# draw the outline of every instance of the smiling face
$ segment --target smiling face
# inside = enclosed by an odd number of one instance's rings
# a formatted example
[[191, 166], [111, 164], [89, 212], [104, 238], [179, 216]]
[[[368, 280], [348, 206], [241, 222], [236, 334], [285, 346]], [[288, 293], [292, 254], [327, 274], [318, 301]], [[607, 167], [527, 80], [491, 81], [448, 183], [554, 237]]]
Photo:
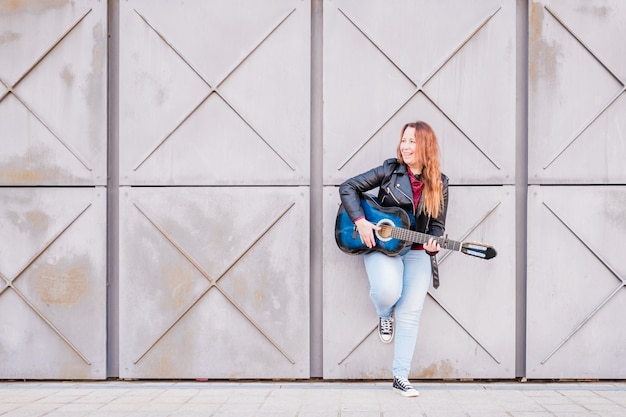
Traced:
[[418, 151], [416, 129], [411, 126], [407, 126], [402, 135], [399, 147], [400, 153], [405, 164], [409, 166], [414, 174], [420, 174], [424, 165], [421, 159], [420, 152]]

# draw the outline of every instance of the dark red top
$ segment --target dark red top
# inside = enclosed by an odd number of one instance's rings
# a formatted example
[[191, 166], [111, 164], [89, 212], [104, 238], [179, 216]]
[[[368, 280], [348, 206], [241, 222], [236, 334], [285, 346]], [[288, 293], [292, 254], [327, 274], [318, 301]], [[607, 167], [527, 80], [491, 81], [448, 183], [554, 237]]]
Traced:
[[[417, 179], [408, 166], [407, 165], [410, 180], [413, 194], [414, 206], [416, 210], [418, 206], [424, 184], [421, 180]], [[423, 250], [423, 244], [414, 243], [411, 248], [413, 250]]]

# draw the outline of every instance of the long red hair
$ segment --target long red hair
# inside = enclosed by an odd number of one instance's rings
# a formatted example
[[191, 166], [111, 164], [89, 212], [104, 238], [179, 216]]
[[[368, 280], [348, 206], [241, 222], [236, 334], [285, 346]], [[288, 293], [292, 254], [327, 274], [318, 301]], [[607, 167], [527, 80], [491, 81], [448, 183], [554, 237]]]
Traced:
[[437, 217], [443, 207], [443, 186], [441, 178], [441, 169], [440, 165], [438, 140], [432, 128], [425, 122], [419, 121], [405, 124], [401, 130], [400, 139], [397, 149], [397, 159], [402, 163], [404, 163], [401, 153], [400, 146], [405, 130], [410, 127], [415, 128], [416, 150], [416, 154], [418, 158], [423, 164], [421, 175], [421, 179], [424, 184], [422, 202], [423, 207], [417, 208], [422, 210], [432, 217]]

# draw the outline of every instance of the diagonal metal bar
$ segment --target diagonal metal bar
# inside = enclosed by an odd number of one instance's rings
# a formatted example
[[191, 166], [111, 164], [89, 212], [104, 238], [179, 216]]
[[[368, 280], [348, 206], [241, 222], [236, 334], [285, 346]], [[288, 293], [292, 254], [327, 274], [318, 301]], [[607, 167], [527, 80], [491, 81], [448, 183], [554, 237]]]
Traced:
[[59, 231], [48, 241], [44, 245], [38, 252], [33, 255], [19, 271], [13, 279], [6, 281], [10, 284], [18, 279], [24, 272], [27, 269], [50, 247], [51, 247], [53, 243], [57, 241], [59, 237], [73, 225], [91, 206], [92, 204], [90, 203], [81, 211], [67, 224]]
[[294, 13], [296, 9], [294, 8], [288, 13], [258, 42], [250, 50], [240, 61], [229, 70], [222, 80], [218, 82], [214, 87], [209, 82], [177, 48], [152, 24], [148, 21], [149, 20], [135, 9], [135, 13], [148, 25], [167, 46], [171, 48], [174, 52], [184, 63], [188, 65], [191, 69], [210, 89], [210, 90], [190, 112], [154, 147], [148, 153], [133, 170], [136, 171], [182, 126], [201, 106], [213, 93], [216, 93], [227, 105], [288, 167], [294, 172], [295, 169], [252, 125], [228, 100], [217, 90], [254, 52]]
[[501, 10], [501, 6], [500, 6], [490, 14], [486, 16], [470, 34], [466, 36], [465, 40], [458, 45], [456, 49], [455, 49], [426, 77], [422, 84], [424, 85], [432, 78], [462, 49], [473, 39], [475, 35], [479, 33], [494, 16]]
[[136, 14], [142, 19], [147, 26], [151, 28], [156, 35], [186, 64], [191, 70], [211, 88], [210, 84], [195, 66], [157, 29], [147, 18], [136, 9], [133, 9]]
[[196, 260], [182, 248], [171, 235], [167, 232], [163, 226], [162, 226], [151, 217], [147, 213], [139, 204], [135, 202], [134, 205], [137, 210], [151, 223], [171, 245], [198, 270], [211, 284], [215, 283], [208, 273], [206, 273]]
[[557, 153], [543, 168], [544, 170], [548, 168], [588, 129], [616, 100], [626, 92], [626, 87], [622, 87], [620, 91], [598, 112], [576, 133], [570, 141], [561, 148]]
[[234, 299], [219, 286], [216, 285], [217, 290], [247, 319], [277, 350], [292, 364], [296, 363], [279, 345], [268, 333], [264, 331], [260, 325], [238, 304], [236, 303]]
[[621, 282], [625, 281], [616, 270], [606, 261], [600, 256], [598, 252], [594, 250], [573, 230], [547, 203], [543, 202], [543, 204], [568, 231], [574, 235], [579, 242], [604, 266]]
[[548, 355], [540, 364], [544, 364], [573, 337], [576, 333], [598, 313], [626, 284], [626, 280], [612, 267], [603, 259], [562, 219], [558, 215], [549, 205], [543, 202], [544, 205], [566, 229], [572, 233], [580, 243], [593, 254], [595, 258], [599, 260], [620, 282], [618, 286], [603, 300], [568, 334]]
[[461, 321], [454, 316], [447, 307], [444, 306], [439, 300], [434, 297], [429, 292], [429, 295], [434, 302], [438, 304], [455, 323], [479, 346], [488, 354], [497, 364], [501, 364], [501, 362], [475, 337], [473, 335]]
[[10, 280], [0, 273], [0, 277], [5, 281], [5, 286], [0, 293], [1, 295], [7, 288], [11, 288], [36, 314], [87, 364], [90, 365], [91, 363], [80, 351], [30, 300], [13, 284], [53, 243], [57, 241], [60, 236], [67, 230], [91, 207], [91, 203], [90, 203], [79, 213], [64, 227], [47, 242], [44, 245], [19, 271], [14, 278]]
[[136, 364], [185, 316], [208, 292], [212, 287], [216, 287], [225, 297], [245, 318], [249, 320], [258, 331], [288, 360], [293, 364], [295, 362], [252, 318], [249, 314], [244, 311], [234, 300], [217, 285], [217, 282], [241, 259], [265, 236], [274, 225], [278, 223], [295, 204], [294, 201], [275, 218], [268, 225], [216, 279], [212, 279], [208, 273], [189, 255], [161, 225], [148, 215], [146, 211], [138, 204], [134, 203], [139, 212], [160, 232], [162, 236], [176, 248], [210, 283], [209, 287], [199, 294], [192, 302], [155, 340], [133, 363]]
[[[501, 363], [484, 345], [480, 343], [464, 325], [438, 300], [433, 296], [429, 293], [430, 297], [442, 308], [451, 319], [457, 323], [465, 333], [493, 359], [497, 364]], [[378, 326], [377, 324], [359, 341], [355, 345], [337, 364], [340, 365], [358, 349], [367, 339], [370, 335], [376, 331]]]
[[13, 93], [13, 96], [34, 116], [44, 127], [47, 130], [82, 164], [88, 171], [92, 171], [91, 167], [87, 164], [85, 160], [80, 156], [76, 150], [75, 150], [57, 134], [53, 130], [30, 106], [25, 103], [19, 95]]
[[6, 91], [1, 94], [0, 95], [0, 102], [8, 95], [14, 92], [11, 85], [6, 82], [1, 78], [0, 79], [0, 84], [2, 84], [6, 89]]
[[395, 62], [373, 39], [366, 31], [362, 28], [340, 8], [336, 9], [367, 39], [389, 62], [406, 78], [416, 87], [419, 89], [419, 85], [398, 65]]
[[[31, 73], [33, 69], [49, 55], [69, 34], [71, 32], [79, 25], [92, 10], [91, 8], [85, 13], [71, 26], [59, 37], [55, 43], [50, 46], [50, 48], [34, 61], [34, 63], [14, 82], [12, 86], [7, 85], [3, 82], [7, 87], [9, 91], [13, 91], [18, 84], [26, 77]], [[0, 102], [4, 97], [4, 95], [0, 97]]]
[[[481, 224], [485, 222], [488, 217], [496, 210], [501, 203], [499, 200], [494, 206], [483, 215], [481, 219], [476, 222], [473, 226], [468, 229], [466, 233], [460, 237], [460, 240], [463, 241], [468, 238], [468, 236], [476, 230]], [[440, 262], [443, 262], [453, 251], [448, 251], [441, 256]]]
[[35, 312], [56, 334], [78, 355], [87, 365], [91, 365], [91, 363], [87, 357], [83, 354], [80, 351], [49, 319], [24, 295], [22, 293], [18, 288], [11, 284], [9, 284], [13, 291]]
[[429, 97], [427, 93], [423, 91], [424, 96], [432, 103], [434, 107], [438, 109], [447, 120], [458, 129], [469, 142], [493, 165], [498, 169], [501, 169], [499, 164], [494, 161], [491, 157], [487, 155], [485, 151], [476, 144], [469, 136], [459, 125], [459, 124], [452, 119], [445, 111], [441, 109], [439, 105]]
[[212, 283], [194, 299], [189, 306], [182, 311], [174, 320], [144, 351], [137, 359], [133, 361], [133, 364], [136, 364], [144, 358], [165, 336], [172, 328], [176, 326], [197, 303], [207, 294], [209, 290], [215, 286], [214, 282], [210, 282]]
[[276, 156], [280, 159], [293, 171], [297, 170], [276, 150], [246, 118], [223, 96], [220, 91], [216, 91], [216, 93], [233, 112], [254, 132], [266, 145], [269, 149], [273, 151]]
[[622, 85], [621, 89], [614, 97], [610, 99], [608, 103], [588, 121], [560, 151], [543, 167], [544, 170], [554, 163], [584, 132], [613, 104], [620, 96], [626, 92], [626, 82], [619, 77], [615, 72], [596, 55], [592, 50], [552, 9], [547, 6], [543, 6], [547, 11], [592, 57], [617, 81]]
[[575, 38], [578, 43], [608, 72], [621, 84], [624, 85], [624, 81], [607, 65], [594, 53], [591, 49], [567, 24], [548, 6], [543, 6], [553, 17], [571, 36]]
[[367, 339], [371, 334], [375, 332], [378, 326], [378, 324], [377, 324], [357, 343], [356, 343], [354, 347], [336, 364], [340, 365], [358, 349]]
[[15, 91], [15, 89], [19, 84], [23, 80], [65, 39], [86, 17], [93, 9], [89, 9], [52, 44], [48, 50], [43, 54], [11, 85], [0, 79], [0, 81], [8, 90], [0, 96], [0, 102], [11, 93], [51, 134], [88, 170], [88, 172], [92, 170], [81, 156], [66, 142], [59, 137], [30, 106], [27, 105], [24, 101]]
[[11, 283], [9, 279], [7, 278], [0, 272], [0, 278], [3, 282], [4, 280], [4, 288], [3, 286], [0, 290], [0, 295], [8, 288], [10, 287]]
[[547, 357], [542, 360], [541, 363], [543, 365], [558, 351], [586, 324], [612, 299], [616, 296], [619, 291], [626, 285], [623, 281], [622, 284], [618, 285], [611, 293], [582, 320], [561, 342], [549, 353]]
[[388, 116], [386, 120], [375, 129], [373, 133], [360, 144], [339, 166], [336, 170], [341, 171], [372, 139], [403, 109], [422, 89], [419, 88], [415, 89], [392, 114]]
[[[416, 88], [400, 106], [389, 116], [379, 126], [365, 141], [358, 146], [338, 168], [338, 170], [343, 169], [379, 132], [421, 91], [425, 96], [424, 87], [454, 56], [498, 13], [502, 6], [500, 6], [483, 20], [456, 48], [450, 52], [446, 58], [440, 63], [427, 75], [422, 83], [416, 82], [390, 58], [379, 45], [352, 19], [342, 10], [338, 8], [340, 12], [369, 42], [402, 74], [413, 84]], [[491, 162], [499, 169], [500, 167], [480, 149], [458, 125], [452, 121], [442, 109], [438, 105], [434, 105], [440, 112], [453, 123], [456, 128]], [[426, 96], [431, 103], [435, 104], [433, 100]]]

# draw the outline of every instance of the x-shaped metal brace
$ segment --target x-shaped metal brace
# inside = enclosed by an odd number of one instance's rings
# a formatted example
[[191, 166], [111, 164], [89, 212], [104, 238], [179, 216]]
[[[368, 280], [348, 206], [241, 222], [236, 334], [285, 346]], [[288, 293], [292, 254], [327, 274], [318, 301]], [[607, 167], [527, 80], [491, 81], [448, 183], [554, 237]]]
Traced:
[[[498, 364], [502, 363], [472, 334], [472, 333], [468, 328], [468, 326], [464, 325], [461, 320], [454, 315], [439, 299], [429, 292], [428, 294], [431, 299], [442, 308], [443, 311], [456, 323], [457, 323], [470, 338], [475, 341], [478, 346]], [[460, 240], [464, 240], [482, 224], [486, 221], [489, 216], [493, 213], [500, 204], [500, 202], [498, 202], [489, 210], [484, 214], [482, 218], [465, 233]], [[340, 365], [361, 345], [364, 343], [367, 338], [377, 330], [378, 323], [337, 363]], [[439, 261], [443, 263], [450, 253], [449, 251], [441, 257]]]
[[560, 343], [541, 361], [542, 366], [559, 350], [587, 323], [612, 299], [615, 297], [622, 288], [626, 287], [626, 277], [622, 277], [610, 264], [599, 255], [598, 251], [596, 251], [589, 245], [575, 232], [573, 228], [568, 225], [547, 203], [543, 202], [543, 204], [555, 217], [585, 248], [589, 250], [594, 257], [611, 272], [611, 274], [617, 278], [619, 282], [616, 288], [612, 290], [610, 294], [605, 297], [584, 319], [580, 321]]
[[0, 84], [4, 85], [7, 90], [2, 94], [0, 94], [0, 102], [10, 95], [16, 98], [45, 128], [89, 171], [92, 170], [87, 163], [84, 158], [81, 157], [78, 152], [74, 149], [56, 133], [54, 131], [33, 108], [26, 103], [16, 92], [16, 89], [21, 82], [64, 40], [86, 17], [93, 9], [90, 9], [76, 20], [39, 58], [12, 84], [5, 81], [0, 78]]
[[135, 172], [191, 117], [209, 98], [211, 95], [216, 94], [272, 151], [294, 172], [295, 169], [261, 134], [234, 106], [219, 90], [222, 84], [256, 51], [296, 10], [295, 7], [281, 19], [236, 65], [232, 67], [222, 79], [213, 86], [209, 82], [179, 50], [143, 15], [135, 9], [134, 11], [181, 60], [208, 86], [209, 90], [193, 109], [157, 144], [153, 147], [134, 169]]
[[570, 27], [552, 10], [547, 6], [543, 6], [548, 12], [599, 64], [616, 80], [621, 84], [620, 90], [582, 127], [557, 153], [543, 168], [545, 170], [561, 156], [591, 125], [620, 97], [626, 92], [626, 81], [621, 79], [614, 71], [610, 69], [608, 65], [603, 62], [583, 41], [580, 37], [576, 35]]
[[339, 12], [405, 77], [412, 83], [415, 89], [393, 113], [387, 117], [379, 127], [360, 145], [351, 154], [338, 168], [339, 171], [344, 168], [346, 164], [356, 156], [360, 150], [372, 140], [417, 94], [421, 92], [426, 98], [462, 135], [488, 160], [498, 169], [500, 169], [499, 164], [475, 143], [463, 129], [431, 98], [425, 90], [426, 84], [468, 43], [495, 15], [502, 7], [498, 7], [497, 9], [486, 17], [442, 62], [435, 66], [428, 76], [420, 83], [415, 80], [399, 67], [369, 35], [351, 18], [345, 13], [342, 9], [338, 8]]
[[272, 227], [280, 221], [295, 204], [292, 202], [268, 224], [268, 225], [245, 249], [240, 255], [235, 258], [217, 278], [212, 278], [188, 252], [179, 244], [176, 241], [156, 220], [147, 214], [146, 210], [136, 203], [133, 204], [136, 208], [159, 232], [184, 258], [188, 260], [201, 275], [208, 280], [209, 286], [196, 297], [154, 341], [133, 363], [137, 364], [167, 333], [198, 303], [212, 288], [216, 288], [228, 301], [232, 305], [285, 357], [290, 363], [295, 364], [295, 362], [263, 328], [225, 291], [218, 285], [218, 281], [228, 273], [238, 261], [242, 259], [269, 231]]
[[31, 258], [18, 272], [12, 280], [0, 273], [0, 280], [4, 281], [4, 287], [0, 289], [0, 296], [8, 289], [12, 290], [40, 317], [66, 344], [88, 365], [92, 365], [89, 360], [39, 309], [14, 285], [15, 283], [32, 264], [48, 249], [55, 243], [62, 234], [66, 231], [91, 207], [91, 202], [66, 225], [61, 229], [36, 253]]

